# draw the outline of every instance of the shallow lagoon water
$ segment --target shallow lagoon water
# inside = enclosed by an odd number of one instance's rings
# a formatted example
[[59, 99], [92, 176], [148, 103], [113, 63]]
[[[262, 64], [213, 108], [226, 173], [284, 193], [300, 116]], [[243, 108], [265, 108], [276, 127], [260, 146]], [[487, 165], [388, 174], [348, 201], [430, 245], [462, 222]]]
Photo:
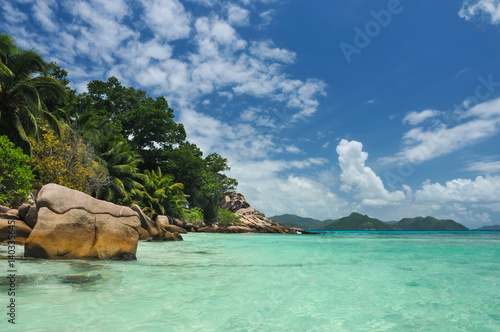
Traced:
[[[152, 243], [139, 243], [136, 262], [16, 260], [17, 273], [16, 300], [16, 326], [8, 325], [5, 312], [0, 312], [0, 331], [15, 331], [500, 331], [500, 232], [332, 232], [319, 235], [215, 234], [191, 233], [184, 236], [184, 242]], [[7, 284], [4, 280], [0, 285], [0, 310], [8, 305]], [[0, 270], [7, 274], [7, 260], [0, 260]], [[7, 247], [1, 246], [0, 255], [5, 254]]]

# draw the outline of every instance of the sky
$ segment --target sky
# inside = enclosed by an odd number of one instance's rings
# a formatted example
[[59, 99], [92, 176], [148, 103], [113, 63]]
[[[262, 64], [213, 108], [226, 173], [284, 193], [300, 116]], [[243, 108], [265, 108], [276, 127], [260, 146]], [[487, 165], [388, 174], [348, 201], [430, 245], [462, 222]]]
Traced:
[[54, 61], [68, 71], [72, 86], [81, 94], [90, 80], [104, 80], [115, 75], [124, 85], [146, 90], [152, 97], [165, 96], [175, 112], [176, 120], [184, 124], [189, 141], [198, 145], [205, 154], [216, 152], [228, 159], [231, 169], [227, 174], [239, 181], [238, 189], [252, 206], [269, 216], [288, 213], [319, 219], [344, 217], [354, 211], [387, 221], [408, 217], [427, 216], [454, 220], [471, 228], [500, 223], [500, 0], [385, 0], [379, 1], [301, 0], [0, 0], [0, 32], [12, 35], [22, 47], [36, 47], [48, 61]]

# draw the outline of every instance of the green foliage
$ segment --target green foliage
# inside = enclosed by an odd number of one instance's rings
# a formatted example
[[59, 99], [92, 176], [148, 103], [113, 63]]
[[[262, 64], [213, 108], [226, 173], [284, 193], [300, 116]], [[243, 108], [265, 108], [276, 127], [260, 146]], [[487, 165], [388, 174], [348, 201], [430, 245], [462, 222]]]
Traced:
[[9, 36], [0, 33], [0, 134], [8, 136], [11, 141], [22, 148], [26, 152], [30, 152], [30, 146], [28, 142], [30, 138], [38, 138], [38, 128], [36, 118], [44, 118], [59, 135], [60, 129], [59, 122], [49, 111], [45, 103], [46, 100], [65, 100], [65, 90], [57, 80], [49, 76], [47, 69], [48, 65], [39, 53], [33, 49], [19, 49]]
[[174, 112], [163, 97], [153, 98], [148, 96], [145, 91], [123, 86], [115, 77], [111, 77], [106, 82], [95, 80], [88, 83], [88, 92], [78, 96], [73, 108], [67, 108], [67, 116], [74, 117], [80, 114], [90, 114], [92, 119], [101, 125], [102, 129], [106, 134], [106, 139], [93, 142], [98, 149], [105, 152], [105, 148], [101, 150], [101, 146], [105, 146], [117, 138], [124, 138], [133, 150], [137, 151], [142, 157], [144, 161], [142, 169], [154, 169], [160, 165], [164, 150], [172, 150], [174, 146], [183, 142], [185, 138], [185, 131], [183, 125], [174, 122]]
[[102, 164], [98, 162], [92, 150], [85, 142], [81, 136], [71, 130], [67, 125], [63, 125], [60, 135], [56, 135], [47, 122], [40, 121], [38, 125], [41, 135], [41, 139], [37, 141], [31, 139], [32, 152], [30, 163], [35, 173], [36, 177], [34, 184], [37, 190], [47, 183], [56, 183], [67, 187], [73, 189], [85, 192], [89, 194], [104, 185], [108, 182], [108, 172]]
[[142, 161], [141, 156], [130, 148], [125, 141], [119, 141], [110, 149], [106, 152], [100, 155], [100, 159], [106, 166], [110, 179], [109, 183], [105, 186], [99, 188], [94, 192], [97, 198], [119, 203], [129, 203], [131, 200], [130, 194], [133, 190], [142, 188], [142, 183], [143, 176], [140, 172], [138, 166]]
[[174, 183], [174, 177], [170, 174], [162, 174], [162, 170], [158, 168], [156, 172], [147, 170], [144, 173], [142, 177], [142, 187], [137, 189], [132, 190], [132, 195], [134, 199], [134, 203], [142, 207], [145, 212], [150, 218], [154, 218], [157, 215], [168, 215], [176, 217], [183, 217], [183, 211], [187, 203], [183, 190], [184, 186], [182, 183]]
[[183, 220], [188, 223], [194, 223], [192, 224], [198, 223], [202, 223], [204, 220], [203, 210], [195, 207], [190, 209], [185, 209], [183, 210], [184, 218]]
[[236, 225], [241, 224], [241, 222], [237, 215], [236, 215], [232, 212], [228, 210], [223, 209], [219, 207], [217, 211], [218, 212], [217, 217], [217, 221], [220, 225], [227, 226]]
[[32, 189], [31, 182], [33, 179], [33, 175], [28, 164], [29, 160], [29, 156], [25, 155], [20, 148], [16, 148], [14, 144], [8, 140], [7, 136], [0, 136], [0, 204], [16, 207], [26, 199]]
[[174, 175], [176, 180], [185, 184], [185, 192], [188, 198], [191, 207], [197, 207], [203, 210], [205, 221], [211, 223], [215, 222], [218, 214], [218, 207], [220, 202], [220, 198], [227, 194], [234, 192], [237, 184], [236, 180], [228, 177], [222, 173], [229, 170], [226, 159], [215, 153], [214, 152], [203, 159], [201, 150], [195, 145], [188, 142], [183, 142], [178, 148], [165, 152], [164, 162], [161, 168]]

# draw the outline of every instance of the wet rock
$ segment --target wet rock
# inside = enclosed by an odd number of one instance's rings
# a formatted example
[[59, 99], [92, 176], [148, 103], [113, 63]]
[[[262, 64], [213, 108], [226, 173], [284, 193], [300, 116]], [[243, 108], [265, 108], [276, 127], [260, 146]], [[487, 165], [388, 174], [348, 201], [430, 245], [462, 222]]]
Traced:
[[178, 233], [177, 232], [173, 233], [171, 232], [167, 232], [166, 231], [164, 240], [167, 241], [183, 241], [183, 240], [182, 236]]

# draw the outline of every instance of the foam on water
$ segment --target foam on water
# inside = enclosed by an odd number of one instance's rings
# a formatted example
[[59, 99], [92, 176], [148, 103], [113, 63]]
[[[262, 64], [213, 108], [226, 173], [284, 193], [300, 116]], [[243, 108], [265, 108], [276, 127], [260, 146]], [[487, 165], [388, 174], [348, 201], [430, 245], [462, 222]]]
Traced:
[[[336, 232], [320, 235], [266, 235], [186, 234], [183, 242], [155, 243], [140, 243], [136, 262], [17, 260], [18, 275], [16, 328], [12, 329], [4, 312], [0, 312], [0, 331], [41, 331], [404, 331], [500, 331], [500, 232], [425, 233], [397, 232]], [[7, 284], [0, 281], [0, 309], [8, 305]], [[7, 260], [0, 260], [0, 269], [7, 271]], [[6, 247], [0, 247], [0, 255], [4, 254]]]

